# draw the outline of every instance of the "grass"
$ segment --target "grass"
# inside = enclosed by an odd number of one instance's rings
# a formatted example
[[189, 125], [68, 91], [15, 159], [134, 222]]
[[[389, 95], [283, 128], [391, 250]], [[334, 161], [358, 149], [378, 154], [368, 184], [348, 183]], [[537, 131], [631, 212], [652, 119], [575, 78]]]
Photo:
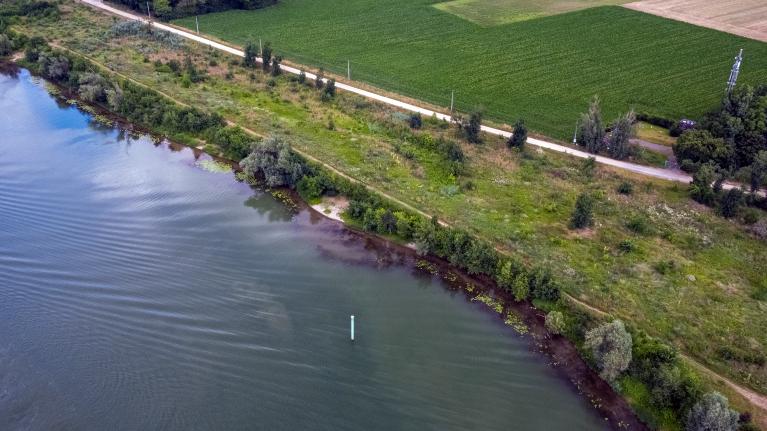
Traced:
[[512, 23], [596, 6], [622, 4], [628, 0], [578, 0], [574, 1], [552, 0], [539, 0], [535, 1], [525, 0], [453, 0], [436, 3], [432, 6], [438, 9], [447, 12], [482, 26], [494, 26]]
[[[490, 119], [511, 123], [522, 116], [534, 132], [569, 141], [577, 116], [586, 109], [591, 96], [600, 95], [608, 121], [631, 108], [665, 118], [697, 117], [718, 103], [735, 54], [743, 47], [748, 54], [739, 81], [744, 84], [767, 80], [767, 44], [618, 7], [599, 7], [498, 26], [483, 27], [434, 7], [434, 0], [283, 0], [276, 6], [256, 11], [232, 11], [200, 16], [200, 31], [239, 44], [260, 39], [272, 41], [277, 53], [297, 62], [346, 75], [347, 60], [351, 61], [352, 78], [444, 107], [450, 104], [451, 90], [455, 90], [457, 108], [465, 112], [482, 105]], [[175, 23], [194, 29], [194, 16]], [[509, 3], [497, 1], [486, 4], [536, 4], [531, 1], [516, 0]], [[487, 6], [482, 9], [487, 16], [495, 13], [497, 7]]]
[[676, 142], [676, 138], [670, 136], [668, 129], [664, 128], [644, 122], [638, 122], [636, 128], [637, 138], [653, 143], [670, 147]]
[[[742, 356], [767, 354], [767, 303], [758, 299], [767, 262], [767, 247], [738, 224], [719, 217], [690, 200], [684, 185], [655, 181], [602, 168], [588, 176], [581, 168], [582, 161], [530, 147], [521, 152], [507, 150], [501, 139], [486, 137], [483, 145], [461, 144], [469, 160], [466, 173], [456, 178], [448, 172], [441, 157], [428, 149], [402, 141], [398, 130], [406, 127], [402, 115], [353, 95], [342, 93], [331, 103], [321, 102], [316, 91], [279, 77], [273, 88], [267, 86], [268, 77], [257, 71], [253, 81], [241, 66], [227, 66], [229, 58], [200, 46], [189, 45], [186, 52], [167, 52], [151, 42], [134, 39], [110, 40], [102, 36], [113, 19], [65, 0], [61, 21], [30, 23], [23, 28], [28, 35], [43, 35], [188, 104], [219, 113], [259, 133], [284, 135], [296, 148], [377, 189], [493, 243], [503, 251], [519, 256], [529, 263], [545, 262], [564, 283], [567, 293], [666, 340], [721, 373], [762, 392], [767, 392], [767, 368], [722, 357], [716, 348], [725, 346]], [[152, 61], [192, 55], [201, 69], [213, 58], [220, 66], [208, 68], [210, 79], [185, 89], [173, 74], [155, 71]], [[586, 190], [597, 198], [594, 229], [573, 232], [566, 227], [577, 195]], [[454, 131], [445, 124], [425, 118], [425, 133], [454, 138]], [[624, 181], [633, 183], [632, 195], [620, 195], [615, 189]], [[621, 250], [621, 243], [629, 239], [635, 247], [629, 252]], [[329, 118], [333, 118], [334, 130], [327, 128]], [[632, 220], [644, 220], [642, 230]]]

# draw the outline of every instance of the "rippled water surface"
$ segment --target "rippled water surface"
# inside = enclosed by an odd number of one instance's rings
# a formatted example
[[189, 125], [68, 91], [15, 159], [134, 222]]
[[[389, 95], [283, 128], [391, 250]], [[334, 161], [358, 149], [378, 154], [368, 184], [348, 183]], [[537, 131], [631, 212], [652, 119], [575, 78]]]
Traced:
[[[294, 216], [273, 198], [234, 181], [233, 174], [203, 170], [190, 149], [176, 150], [90, 123], [89, 116], [55, 101], [24, 70], [18, 77], [0, 76], [0, 430], [467, 430], [589, 430], [602, 428], [602, 421], [561, 377], [495, 316], [434, 281], [400, 265], [376, 265], [377, 255], [334, 225], [305, 211]], [[348, 340], [349, 314], [357, 315], [357, 341]]]

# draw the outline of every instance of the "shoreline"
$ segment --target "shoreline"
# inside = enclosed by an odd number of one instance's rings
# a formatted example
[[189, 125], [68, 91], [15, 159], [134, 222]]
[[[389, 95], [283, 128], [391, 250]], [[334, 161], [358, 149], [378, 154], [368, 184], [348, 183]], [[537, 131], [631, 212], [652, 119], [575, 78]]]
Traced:
[[[528, 301], [519, 303], [497, 287], [494, 281], [484, 276], [473, 276], [453, 266], [443, 259], [431, 255], [419, 256], [414, 248], [370, 232], [364, 231], [348, 224], [341, 217], [342, 207], [347, 198], [340, 197], [331, 198], [333, 203], [329, 205], [330, 214], [326, 213], [322, 202], [314, 206], [303, 200], [296, 190], [277, 188], [272, 190], [285, 192], [298, 211], [306, 210], [341, 228], [339, 233], [348, 234], [365, 244], [365, 248], [372, 248], [387, 255], [388, 264], [400, 264], [419, 273], [438, 277], [445, 283], [444, 287], [451, 292], [461, 291], [468, 302], [481, 302], [477, 298], [483, 295], [492, 294], [492, 299], [500, 302], [503, 311], [499, 312], [489, 306], [481, 307], [488, 312], [497, 315], [501, 324], [512, 327], [519, 337], [531, 337], [531, 348], [550, 360], [547, 364], [571, 384], [573, 389], [587, 400], [613, 430], [650, 430], [648, 426], [641, 421], [625, 399], [606, 382], [600, 378], [597, 372], [589, 367], [576, 348], [565, 336], [551, 336], [544, 326], [544, 315]], [[100, 105], [86, 102], [57, 84], [36, 75], [15, 63], [0, 60], [0, 73], [26, 70], [33, 76], [60, 90], [60, 94], [49, 94], [60, 101], [77, 100], [76, 108], [92, 117], [93, 121], [99, 121], [97, 116], [102, 116], [112, 122], [111, 127], [120, 128], [128, 132], [148, 135], [157, 145], [166, 141], [170, 147], [191, 149], [197, 159], [204, 154], [213, 160], [231, 166], [233, 172], [239, 171], [239, 164], [232, 160], [210, 154], [195, 146], [176, 142], [147, 128], [130, 122]], [[520, 320], [514, 324], [506, 323], [503, 319], [510, 313]], [[83, 105], [89, 107], [93, 112], [83, 109]], [[519, 328], [524, 328], [525, 334]]]

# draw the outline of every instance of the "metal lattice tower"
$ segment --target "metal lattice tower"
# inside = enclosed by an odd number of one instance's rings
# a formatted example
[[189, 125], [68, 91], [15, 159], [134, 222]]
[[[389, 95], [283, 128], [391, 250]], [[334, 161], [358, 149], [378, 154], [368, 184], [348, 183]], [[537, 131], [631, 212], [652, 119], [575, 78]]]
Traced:
[[740, 70], [743, 58], [742, 56], [743, 52], [743, 49], [741, 49], [738, 55], [735, 59], [730, 75], [727, 85], [727, 93], [730, 93], [732, 91], [736, 84]]

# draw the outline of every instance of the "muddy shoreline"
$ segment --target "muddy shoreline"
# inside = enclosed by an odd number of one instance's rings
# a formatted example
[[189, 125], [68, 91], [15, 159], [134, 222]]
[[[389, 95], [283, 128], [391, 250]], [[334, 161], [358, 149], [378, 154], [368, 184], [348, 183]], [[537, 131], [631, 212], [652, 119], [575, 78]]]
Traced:
[[[375, 261], [352, 259], [351, 264], [367, 264], [383, 267], [394, 265], [401, 265], [411, 269], [415, 275], [441, 278], [446, 289], [457, 294], [461, 291], [468, 302], [480, 294], [489, 294], [503, 302], [503, 313], [497, 313], [488, 307], [482, 307], [485, 311], [496, 315], [500, 323], [514, 330], [503, 323], [504, 316], [511, 311], [528, 328], [528, 334], [517, 334], [523, 337], [531, 337], [531, 347], [549, 359], [549, 363], [563, 378], [570, 382], [580, 395], [584, 396], [614, 430], [650, 430], [647, 426], [639, 420], [624, 398], [617, 393], [589, 367], [580, 355], [577, 349], [566, 337], [550, 335], [544, 325], [545, 315], [528, 302], [518, 303], [509, 295], [497, 287], [493, 280], [486, 277], [473, 276], [455, 268], [448, 262], [434, 256], [420, 256], [411, 248], [330, 218], [307, 203], [293, 190], [277, 189], [289, 197], [297, 211], [307, 211], [315, 222], [320, 220], [329, 229], [329, 233], [339, 235], [343, 240], [357, 243], [376, 256]], [[172, 150], [191, 149], [196, 160], [204, 155], [218, 162], [229, 165], [235, 173], [240, 170], [237, 162], [207, 153], [196, 147], [177, 143], [144, 127], [129, 122], [102, 106], [81, 101], [78, 96], [57, 85], [46, 80], [47, 83], [59, 89], [60, 95], [52, 95], [64, 104], [69, 99], [78, 100], [77, 107], [81, 109], [80, 103], [93, 109], [97, 115], [106, 118], [114, 124], [108, 125], [132, 134], [150, 136], [156, 146], [166, 143]], [[0, 60], [0, 73], [15, 75], [21, 70], [18, 65]]]

